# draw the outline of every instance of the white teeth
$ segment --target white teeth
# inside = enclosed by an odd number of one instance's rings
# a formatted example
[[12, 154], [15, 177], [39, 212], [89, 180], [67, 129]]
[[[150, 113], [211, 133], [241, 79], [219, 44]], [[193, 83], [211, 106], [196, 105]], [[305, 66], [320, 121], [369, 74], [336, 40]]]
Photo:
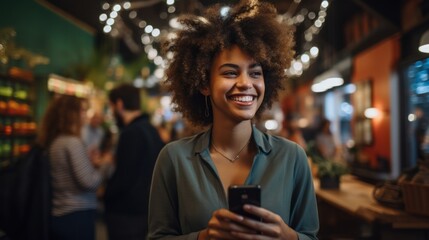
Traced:
[[236, 97], [231, 97], [232, 100], [236, 101], [245, 102], [249, 102], [253, 100], [253, 97], [251, 96], [234, 96]]

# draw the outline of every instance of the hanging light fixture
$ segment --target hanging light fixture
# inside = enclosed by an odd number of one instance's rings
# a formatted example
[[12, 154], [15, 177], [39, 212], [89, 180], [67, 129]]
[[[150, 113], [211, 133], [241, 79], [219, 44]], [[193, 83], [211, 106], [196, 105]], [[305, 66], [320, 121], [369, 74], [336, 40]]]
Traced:
[[350, 79], [352, 64], [352, 57], [347, 57], [334, 65], [332, 68], [324, 72], [315, 78], [311, 87], [312, 91], [316, 93], [319, 93], [327, 91], [332, 88], [344, 85], [344, 78]]
[[422, 36], [421, 36], [418, 50], [421, 52], [425, 53], [429, 53], [429, 30], [426, 30]]
[[344, 81], [344, 80], [339, 71], [333, 68], [333, 69], [327, 71], [316, 77], [313, 82], [312, 87], [311, 86], [312, 91], [317, 93], [324, 92], [334, 87], [335, 87], [343, 85]]

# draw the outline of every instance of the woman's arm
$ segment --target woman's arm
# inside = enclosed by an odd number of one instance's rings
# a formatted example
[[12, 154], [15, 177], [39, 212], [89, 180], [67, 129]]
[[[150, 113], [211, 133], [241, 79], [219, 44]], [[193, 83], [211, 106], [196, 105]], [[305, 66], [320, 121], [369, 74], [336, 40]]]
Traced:
[[96, 190], [102, 181], [102, 175], [98, 170], [94, 168], [90, 160], [86, 149], [83, 143], [78, 137], [70, 139], [65, 147], [66, 153], [66, 161], [70, 164], [73, 177], [76, 181], [78, 185], [82, 188], [86, 190]]
[[292, 195], [291, 219], [290, 224], [298, 234], [300, 240], [305, 239], [318, 239], [316, 237], [319, 227], [319, 221], [318, 216], [317, 203], [314, 189], [314, 185], [311, 172], [306, 155], [303, 149], [296, 146], [297, 156], [294, 172], [294, 187]]
[[177, 184], [175, 180], [175, 173], [174, 166], [172, 163], [168, 146], [161, 150], [154, 169], [149, 202], [149, 228], [148, 239], [172, 239], [176, 240], [187, 239], [197, 239], [199, 232], [194, 232], [186, 235], [182, 235], [182, 232], [179, 219], [180, 212], [178, 208]]

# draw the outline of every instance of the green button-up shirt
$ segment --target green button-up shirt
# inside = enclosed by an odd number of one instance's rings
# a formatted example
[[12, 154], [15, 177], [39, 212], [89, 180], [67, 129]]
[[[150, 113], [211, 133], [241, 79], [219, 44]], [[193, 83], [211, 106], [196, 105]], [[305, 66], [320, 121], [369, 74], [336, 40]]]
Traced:
[[[154, 170], [149, 205], [149, 239], [197, 239], [198, 232], [206, 228], [213, 211], [222, 208], [228, 208], [227, 198], [215, 166], [209, 152], [211, 129], [205, 132], [167, 144], [160, 153]], [[251, 170], [244, 184], [261, 184], [261, 206], [281, 216], [285, 223], [298, 232], [299, 239], [317, 239], [316, 235], [319, 227], [317, 206], [311, 173], [306, 155], [303, 149], [296, 144], [283, 138], [266, 134], [253, 127], [252, 136], [258, 148]]]

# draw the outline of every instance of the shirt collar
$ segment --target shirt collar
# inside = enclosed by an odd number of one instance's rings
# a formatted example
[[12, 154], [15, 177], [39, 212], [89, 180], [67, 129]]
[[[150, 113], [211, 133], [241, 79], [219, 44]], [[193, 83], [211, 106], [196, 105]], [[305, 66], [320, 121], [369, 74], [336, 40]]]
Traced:
[[[272, 148], [272, 144], [271, 144], [269, 135], [260, 131], [260, 130], [253, 125], [252, 128], [252, 136], [259, 150], [265, 153], [266, 154], [270, 152]], [[194, 153], [196, 154], [203, 153], [206, 149], [208, 154], [209, 148], [211, 132], [212, 132], [212, 127], [209, 128], [209, 129], [199, 134], [195, 148]]]

